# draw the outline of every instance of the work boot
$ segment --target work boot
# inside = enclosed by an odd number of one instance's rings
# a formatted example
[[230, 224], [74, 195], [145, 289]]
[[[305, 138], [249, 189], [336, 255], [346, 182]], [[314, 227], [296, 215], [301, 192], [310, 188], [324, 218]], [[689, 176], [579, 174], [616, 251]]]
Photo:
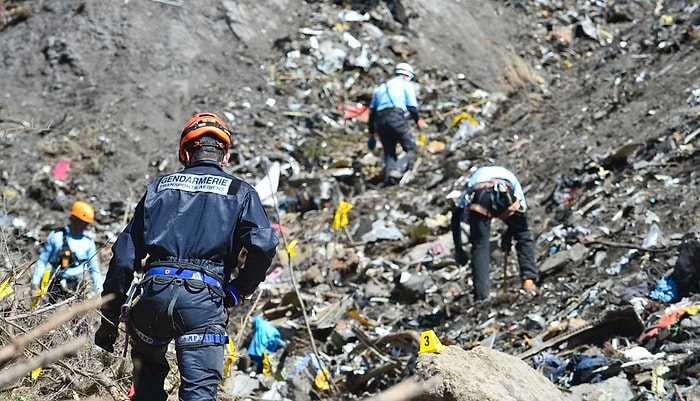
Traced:
[[538, 290], [537, 286], [536, 285], [532, 279], [525, 279], [523, 283], [522, 288], [526, 293], [532, 295], [536, 295]]

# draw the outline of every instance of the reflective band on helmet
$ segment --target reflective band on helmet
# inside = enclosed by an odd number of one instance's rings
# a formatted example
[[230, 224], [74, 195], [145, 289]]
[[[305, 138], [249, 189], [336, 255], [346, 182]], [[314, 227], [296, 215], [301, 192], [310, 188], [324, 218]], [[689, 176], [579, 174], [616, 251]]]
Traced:
[[[229, 147], [231, 139], [231, 133], [223, 126], [217, 122], [199, 122], [184, 130], [181, 136], [181, 146], [188, 142], [195, 140], [209, 133], [215, 136], [219, 139], [224, 142], [227, 148]], [[207, 129], [207, 127], [212, 127], [217, 129]], [[197, 131], [202, 130], [201, 133]]]
[[212, 126], [217, 128], [221, 130], [230, 136], [230, 132], [224, 126], [219, 123], [215, 121], [214, 122], [208, 121], [201, 121], [187, 128], [182, 132], [181, 137], [185, 138], [189, 132], [208, 126]]
[[[473, 191], [483, 190], [484, 189], [493, 188], [498, 184], [506, 184], [504, 185], [508, 188], [512, 188], [512, 183], [504, 179], [494, 179], [477, 183], [472, 187]], [[503, 191], [498, 191], [501, 192]]]

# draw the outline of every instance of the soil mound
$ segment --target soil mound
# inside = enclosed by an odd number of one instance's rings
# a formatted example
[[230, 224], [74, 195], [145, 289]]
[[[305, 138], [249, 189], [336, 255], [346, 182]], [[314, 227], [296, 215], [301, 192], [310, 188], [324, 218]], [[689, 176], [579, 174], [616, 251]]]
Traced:
[[448, 399], [458, 401], [537, 401], [542, 400], [563, 401], [567, 400], [558, 389], [539, 372], [533, 369], [520, 359], [485, 347], [477, 347], [468, 352], [455, 346], [448, 346], [440, 353], [423, 353], [417, 359], [416, 374], [427, 381], [436, 376], [443, 377], [442, 384], [414, 399], [422, 401], [435, 401]]

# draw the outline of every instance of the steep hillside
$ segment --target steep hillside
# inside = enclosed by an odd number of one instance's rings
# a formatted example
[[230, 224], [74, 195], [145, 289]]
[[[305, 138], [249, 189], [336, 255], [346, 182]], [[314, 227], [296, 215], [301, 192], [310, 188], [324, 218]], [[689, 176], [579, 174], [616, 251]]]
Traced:
[[[278, 312], [281, 302], [294, 306], [291, 274], [297, 275], [314, 312], [336, 301], [329, 293], [348, 297], [356, 310], [389, 332], [406, 328], [402, 323], [439, 309], [433, 327], [444, 338], [466, 348], [482, 342], [513, 355], [530, 350], [535, 333], [524, 328], [534, 314], [550, 325], [568, 313], [592, 321], [608, 310], [630, 305], [621, 293], [671, 275], [682, 243], [700, 234], [700, 178], [697, 172], [700, 138], [700, 9], [697, 1], [633, 2], [466, 1], [432, 0], [362, 2], [282, 0], [122, 1], [17, 0], [0, 2], [0, 161], [3, 207], [0, 217], [4, 263], [1, 277], [16, 279], [15, 303], [3, 299], [4, 319], [28, 331], [53, 311], [26, 312], [28, 270], [49, 230], [64, 223], [68, 207], [76, 200], [88, 199], [99, 212], [93, 228], [104, 269], [110, 258], [109, 245], [125, 224], [149, 181], [158, 175], [180, 169], [175, 148], [183, 124], [193, 112], [207, 110], [222, 114], [235, 134], [231, 171], [257, 183], [272, 160], [283, 162], [276, 207], [270, 207], [270, 218], [282, 227], [283, 245], [299, 239], [299, 258], [291, 258], [280, 248], [281, 277], [268, 283], [255, 313]], [[511, 287], [510, 296], [479, 306], [469, 301], [469, 268], [452, 263], [448, 219], [455, 193], [461, 190], [472, 168], [490, 162], [513, 168], [526, 189], [540, 267], [542, 295], [530, 300]], [[341, 108], [368, 101], [372, 90], [400, 60], [414, 64], [421, 110], [429, 124], [413, 180], [402, 186], [382, 188], [377, 179], [379, 152], [367, 152], [362, 118], [344, 118]], [[119, 394], [128, 387], [123, 360], [86, 346], [77, 357], [94, 371], [111, 366], [107, 379], [78, 370], [79, 381], [66, 380], [66, 365], [44, 374], [38, 382], [22, 379], [9, 390], [16, 396], [66, 399], [76, 387], [80, 396]], [[381, 303], [397, 294], [393, 276], [403, 272], [424, 274], [426, 250], [440, 249], [440, 261], [427, 274], [439, 290], [424, 293], [412, 302]], [[347, 385], [340, 398], [354, 399], [379, 391], [412, 375], [412, 368], [405, 366], [368, 383]], [[309, 340], [299, 310], [285, 329], [302, 357]], [[348, 231], [340, 234], [329, 225], [341, 199], [353, 204]], [[450, 123], [463, 111], [481, 121], [483, 129], [464, 138]], [[397, 230], [396, 238], [363, 238], [376, 220]], [[351, 364], [331, 340], [321, 335], [322, 351], [336, 362]], [[663, 311], [664, 303], [650, 302], [638, 317], [648, 325]], [[502, 290], [502, 254], [495, 250], [492, 266], [494, 286]], [[248, 310], [235, 310], [231, 327], [249, 339], [251, 326], [239, 327]], [[68, 179], [58, 179], [51, 170], [63, 160], [70, 160]], [[682, 383], [693, 362], [681, 362], [672, 379]], [[296, 399], [330, 396], [295, 389]], [[652, 243], [649, 235], [656, 224], [664, 237]], [[649, 385], [634, 383], [635, 395], [642, 394]], [[511, 260], [509, 274], [515, 283], [516, 262]], [[697, 301], [697, 287], [685, 294]], [[495, 222], [494, 242], [501, 227]]]

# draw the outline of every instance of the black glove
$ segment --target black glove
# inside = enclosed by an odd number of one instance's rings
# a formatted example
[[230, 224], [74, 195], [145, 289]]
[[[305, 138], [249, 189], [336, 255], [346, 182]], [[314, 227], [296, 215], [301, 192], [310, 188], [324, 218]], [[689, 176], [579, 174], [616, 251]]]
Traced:
[[501, 250], [505, 252], [510, 250], [512, 245], [512, 237], [508, 235], [503, 235], [501, 239], [501, 243], [500, 246]]
[[109, 352], [114, 352], [114, 344], [118, 336], [118, 330], [116, 326], [111, 323], [103, 320], [95, 334], [95, 345]]
[[376, 139], [374, 135], [370, 135], [368, 139], [367, 144], [369, 150], [372, 151], [375, 149], [376, 145]]
[[460, 247], [456, 249], [454, 259], [455, 257], [455, 260], [458, 264], [463, 266], [466, 265], [469, 260], [469, 257], [462, 247]]

